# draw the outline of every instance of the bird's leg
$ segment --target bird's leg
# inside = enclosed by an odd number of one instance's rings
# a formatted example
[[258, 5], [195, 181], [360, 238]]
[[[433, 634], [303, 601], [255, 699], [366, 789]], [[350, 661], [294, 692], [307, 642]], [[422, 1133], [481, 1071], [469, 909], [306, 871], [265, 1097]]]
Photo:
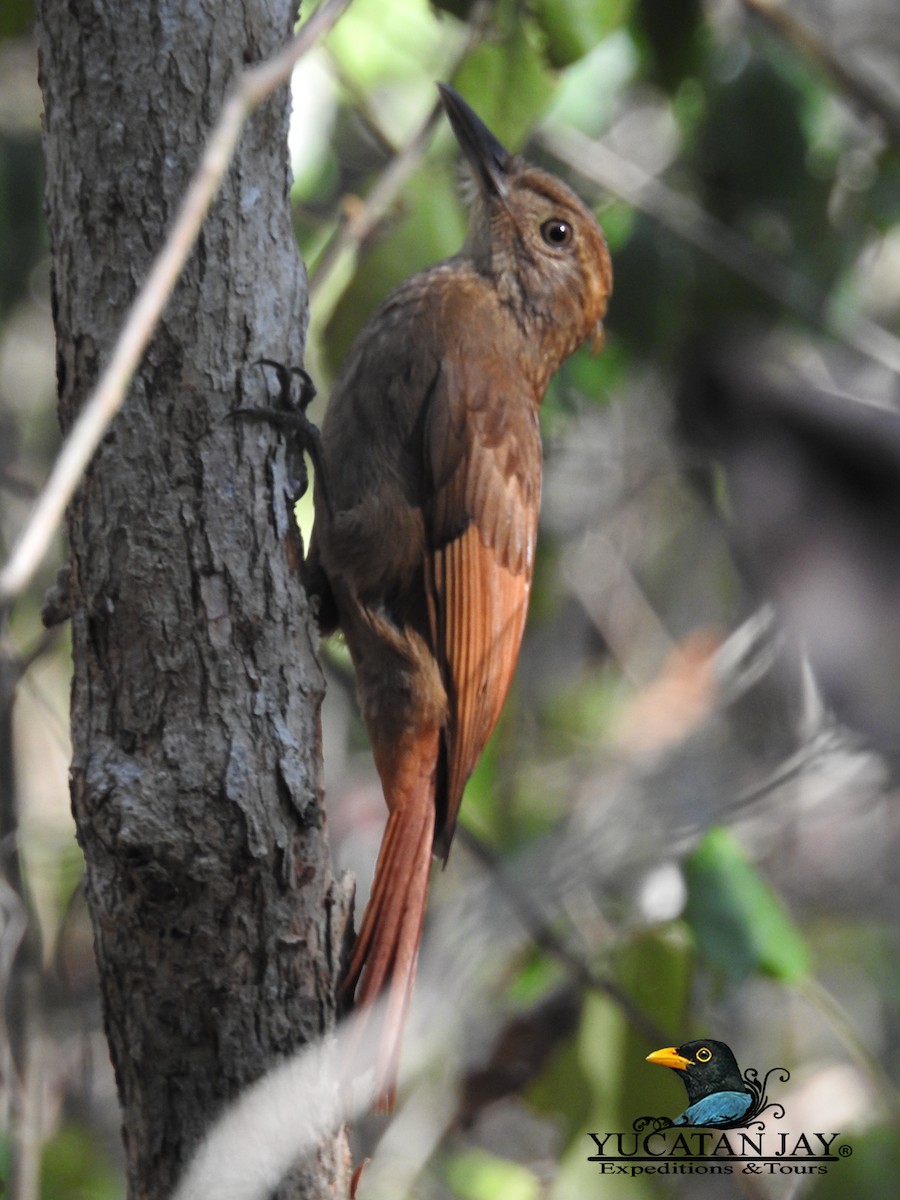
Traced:
[[[277, 406], [242, 406], [233, 410], [232, 416], [247, 420], [263, 420], [287, 434], [287, 466], [290, 477], [296, 480], [296, 492], [291, 496], [294, 503], [304, 495], [308, 487], [308, 474], [303, 454], [308, 454], [314, 466], [318, 483], [327, 511], [331, 516], [332, 509], [324, 465], [324, 457], [320, 431], [308, 418], [306, 410], [316, 395], [316, 389], [311, 377], [303, 367], [289, 366], [264, 357], [253, 365], [271, 367], [275, 372], [279, 387]], [[299, 380], [299, 387], [294, 387], [294, 379]]]

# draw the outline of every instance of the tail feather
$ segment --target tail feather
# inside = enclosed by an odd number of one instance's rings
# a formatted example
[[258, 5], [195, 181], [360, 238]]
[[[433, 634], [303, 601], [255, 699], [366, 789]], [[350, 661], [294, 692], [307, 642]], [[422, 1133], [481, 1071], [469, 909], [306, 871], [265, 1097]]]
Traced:
[[392, 1108], [404, 1025], [411, 999], [427, 898], [435, 827], [434, 774], [436, 755], [429, 755], [419, 761], [410, 790], [400, 798], [394, 797], [378, 860], [370, 897], [342, 988], [347, 992], [356, 991], [356, 1008], [363, 1009], [387, 993], [386, 1010], [380, 1036], [376, 1065], [376, 1086], [381, 1104]]

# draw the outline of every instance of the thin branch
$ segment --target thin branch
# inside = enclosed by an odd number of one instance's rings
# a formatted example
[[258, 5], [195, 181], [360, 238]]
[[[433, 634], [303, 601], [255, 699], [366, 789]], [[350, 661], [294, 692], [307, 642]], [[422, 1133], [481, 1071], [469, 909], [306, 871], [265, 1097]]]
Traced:
[[[444, 111], [440, 102], [436, 100], [418, 130], [407, 144], [393, 153], [378, 179], [364, 199], [346, 210], [344, 220], [336, 229], [311, 273], [310, 282], [310, 300], [312, 304], [322, 292], [325, 283], [346, 252], [358, 249], [375, 233], [407, 181], [415, 171], [424, 155], [433, 131]], [[445, 77], [452, 79], [460, 65], [484, 36], [493, 14], [490, 3], [482, 3], [473, 10], [467, 24], [468, 34], [448, 68]], [[389, 146], [389, 140], [370, 117], [366, 120], [383, 149]], [[345, 81], [344, 86], [352, 90], [352, 81]], [[320, 308], [319, 319], [324, 319]]]
[[84, 472], [112, 419], [118, 413], [137, 367], [196, 240], [216, 192], [230, 164], [247, 118], [275, 89], [287, 81], [295, 64], [333, 27], [352, 0], [327, 0], [308, 20], [294, 39], [274, 57], [241, 73], [226, 99], [218, 123], [209, 136], [204, 154], [186, 192], [176, 220], [130, 310], [111, 357], [97, 385], [81, 411], [59, 455], [27, 525], [0, 576], [0, 600], [17, 595], [28, 584], [46, 552], [54, 532]]
[[798, 982], [797, 990], [806, 1001], [823, 1016], [835, 1033], [838, 1040], [847, 1049], [860, 1073], [869, 1079], [885, 1108], [885, 1115], [888, 1120], [895, 1121], [900, 1111], [900, 1096], [894, 1082], [885, 1070], [878, 1056], [866, 1044], [857, 1026], [834, 995], [814, 975]]
[[24, 661], [0, 644], [0, 929], [0, 996], [4, 998], [5, 1069], [12, 1095], [13, 1118], [9, 1154], [9, 1200], [35, 1200], [38, 1194], [40, 1150], [43, 1135], [41, 1098], [43, 1090], [43, 980], [39, 924], [22, 869], [19, 819], [20, 807], [13, 749], [13, 709], [16, 687], [25, 669]]
[[775, 0], [742, 0], [744, 7], [764, 21], [795, 47], [800, 53], [828, 75], [850, 98], [877, 118], [883, 126], [886, 134], [895, 146], [900, 147], [900, 114], [887, 95], [847, 65], [819, 35], [796, 19], [783, 5]]
[[558, 935], [531, 895], [527, 894], [504, 869], [500, 859], [485, 842], [465, 827], [460, 827], [456, 836], [486, 871], [499, 891], [504, 897], [534, 944], [560, 962], [578, 985], [608, 998], [618, 1007], [637, 1033], [650, 1044], [664, 1043], [669, 1036], [632, 1001], [616, 981], [593, 971], [581, 957], [572, 952]]
[[846, 313], [830, 304], [827, 296], [799, 272], [758, 248], [724, 223], [709, 215], [702, 207], [608, 147], [573, 129], [555, 128], [542, 137], [542, 146], [546, 151], [582, 177], [616, 195], [754, 286], [762, 293], [793, 309], [813, 326], [823, 328], [827, 333], [865, 356], [900, 374], [900, 339], [860, 313]]
[[324, 281], [345, 251], [351, 247], [358, 247], [370, 237], [419, 163], [442, 110], [439, 102], [435, 102], [427, 117], [409, 143], [391, 159], [364, 201], [348, 209], [346, 218], [326, 248], [315, 268], [310, 279], [310, 299], [314, 299], [321, 289]]

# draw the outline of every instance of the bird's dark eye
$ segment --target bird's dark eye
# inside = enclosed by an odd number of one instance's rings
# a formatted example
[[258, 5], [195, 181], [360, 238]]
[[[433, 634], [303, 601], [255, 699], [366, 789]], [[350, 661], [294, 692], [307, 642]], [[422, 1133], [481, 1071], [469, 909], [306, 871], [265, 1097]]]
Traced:
[[698, 1062], [705, 1063], [709, 1061], [712, 1057], [711, 1051], [706, 1047], [701, 1047], [696, 1054], [696, 1059]]
[[573, 232], [572, 226], [566, 221], [559, 218], [551, 218], [543, 223], [540, 228], [541, 235], [545, 243], [554, 248], [564, 247], [572, 240]]

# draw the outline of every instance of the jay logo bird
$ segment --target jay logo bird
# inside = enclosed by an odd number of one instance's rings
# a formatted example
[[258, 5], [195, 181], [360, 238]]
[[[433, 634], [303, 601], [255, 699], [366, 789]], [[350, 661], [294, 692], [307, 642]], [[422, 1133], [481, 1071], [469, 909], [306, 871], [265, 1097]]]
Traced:
[[680, 1046], [660, 1049], [647, 1056], [647, 1061], [678, 1071], [687, 1092], [688, 1107], [671, 1122], [677, 1126], [725, 1128], [742, 1126], [750, 1118], [755, 1099], [742, 1076], [733, 1053], [725, 1042], [707, 1039], [689, 1042]]

